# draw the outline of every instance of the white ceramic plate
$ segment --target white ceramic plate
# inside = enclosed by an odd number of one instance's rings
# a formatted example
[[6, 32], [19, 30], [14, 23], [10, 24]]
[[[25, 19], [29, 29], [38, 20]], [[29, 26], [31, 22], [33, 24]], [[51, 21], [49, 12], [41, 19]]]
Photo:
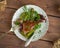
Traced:
[[[41, 14], [45, 17], [46, 21], [47, 22], [43, 22], [41, 28], [37, 30], [37, 32], [35, 36], [34, 36], [32, 41], [37, 41], [38, 40], [45, 35], [48, 29], [49, 23], [47, 15], [44, 11], [44, 10], [39, 7], [35, 5], [26, 5], [28, 9], [29, 8], [34, 8], [34, 10], [35, 10], [40, 14]], [[23, 6], [21, 7], [17, 10], [13, 16], [12, 21], [12, 27], [15, 27], [14, 30], [15, 28], [14, 32], [18, 38], [20, 38], [22, 40], [26, 41], [27, 40], [24, 36], [20, 34], [19, 30], [19, 26], [17, 26], [14, 24], [14, 20], [15, 22], [20, 16], [20, 15], [23, 11], [22, 7], [23, 9]], [[41, 32], [38, 31], [41, 30]]]

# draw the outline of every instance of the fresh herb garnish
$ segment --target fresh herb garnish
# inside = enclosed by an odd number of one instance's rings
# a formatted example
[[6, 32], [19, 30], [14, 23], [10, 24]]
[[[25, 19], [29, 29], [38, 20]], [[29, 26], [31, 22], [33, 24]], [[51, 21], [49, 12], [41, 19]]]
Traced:
[[23, 33], [25, 32], [20, 32], [23, 36], [28, 37]]
[[33, 35], [35, 30], [41, 27], [41, 24], [37, 24], [33, 27], [35, 28], [31, 30], [26, 34], [26, 36], [28, 39]]
[[21, 23], [17, 21], [13, 22], [16, 24], [14, 25], [19, 25]]
[[26, 20], [33, 21], [37, 21], [41, 18], [40, 17], [37, 11], [36, 11], [32, 8], [28, 9], [25, 5], [23, 9], [24, 11], [20, 16], [20, 18], [24, 21], [28, 21]]
[[[21, 12], [20, 19], [20, 20], [24, 21], [22, 22], [29, 21], [35, 22], [40, 20], [41, 18], [37, 11], [36, 12], [33, 8], [29, 8], [28, 10], [27, 6], [24, 6], [23, 10], [25, 11], [22, 13]], [[29, 39], [34, 33], [35, 30], [41, 27], [41, 24], [38, 23], [34, 25], [34, 28], [27, 32], [29, 33], [25, 34], [24, 35], [24, 31], [20, 33], [22, 34], [22, 35]], [[21, 23], [17, 21], [16, 20], [15, 24], [18, 25]], [[27, 29], [31, 27], [27, 26], [23, 26], [26, 27]], [[23, 29], [22, 28], [22, 30], [23, 30]]]
[[26, 35], [26, 36], [28, 39], [34, 34], [34, 30], [33, 29], [29, 31]]
[[41, 27], [41, 24], [37, 24], [34, 26], [34, 30], [35, 30]]

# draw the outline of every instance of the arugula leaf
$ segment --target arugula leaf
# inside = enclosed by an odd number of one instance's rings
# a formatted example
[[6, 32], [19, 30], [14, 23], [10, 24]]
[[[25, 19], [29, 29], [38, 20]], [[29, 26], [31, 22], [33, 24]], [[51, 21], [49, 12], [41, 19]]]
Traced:
[[30, 20], [31, 21], [36, 21], [40, 19], [40, 15], [39, 17], [37, 10], [36, 12], [33, 8], [28, 9], [25, 5], [23, 9], [25, 11], [20, 15], [21, 17], [20, 18], [24, 21]]
[[22, 14], [21, 12], [20, 19], [23, 20], [24, 20], [26, 13], [27, 12], [23, 12]]
[[38, 11], [34, 11], [34, 20], [36, 21], [40, 19], [40, 17], [37, 12]]
[[26, 35], [26, 36], [28, 39], [33, 35], [35, 30], [41, 27], [41, 24], [36, 24], [34, 28], [35, 29], [30, 30]]
[[26, 36], [28, 39], [33, 35], [34, 31], [33, 29], [29, 31], [26, 35]]
[[41, 24], [37, 24], [34, 26], [34, 30], [35, 30], [41, 27]]
[[25, 32], [20, 32], [23, 36], [28, 37], [23, 33]]
[[17, 21], [13, 22], [16, 24], [14, 25], [19, 25], [21, 23]]
[[34, 10], [32, 7], [30, 10], [30, 20], [33, 21], [34, 21], [34, 16], [33, 18]]
[[35, 21], [40, 19], [40, 15], [39, 17], [37, 10], [36, 12], [32, 7], [30, 10], [30, 13], [31, 11], [30, 16], [32, 21]]

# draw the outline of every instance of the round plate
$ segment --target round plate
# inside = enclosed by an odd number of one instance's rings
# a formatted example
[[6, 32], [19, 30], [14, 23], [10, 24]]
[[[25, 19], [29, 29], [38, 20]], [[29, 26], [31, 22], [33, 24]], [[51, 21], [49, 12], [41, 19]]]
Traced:
[[[38, 40], [45, 35], [48, 29], [49, 23], [47, 15], [42, 8], [39, 7], [35, 5], [26, 5], [28, 9], [29, 8], [34, 8], [34, 10], [35, 10], [40, 14], [44, 16], [46, 20], [46, 22], [43, 22], [41, 27], [37, 32], [33, 38], [32, 41], [37, 41]], [[12, 27], [14, 27], [14, 32], [18, 38], [20, 38], [22, 40], [26, 41], [27, 40], [24, 36], [20, 34], [19, 30], [19, 26], [17, 26], [14, 24], [14, 20], [15, 22], [20, 16], [20, 15], [23, 11], [23, 6], [21, 7], [17, 10], [13, 16], [12, 21]], [[41, 30], [40, 32], [38, 31]]]

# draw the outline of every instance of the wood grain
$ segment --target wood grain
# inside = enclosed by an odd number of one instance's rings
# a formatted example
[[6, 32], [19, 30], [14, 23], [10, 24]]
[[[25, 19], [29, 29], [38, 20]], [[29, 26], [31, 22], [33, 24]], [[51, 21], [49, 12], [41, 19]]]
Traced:
[[[7, 0], [7, 3], [6, 10], [2, 12], [0, 12], [0, 35], [4, 33], [9, 31], [11, 27], [11, 20], [15, 11], [20, 7], [27, 4], [32, 4], [37, 5], [43, 9], [45, 10], [48, 15], [49, 21], [49, 29], [45, 36], [40, 40], [36, 41], [37, 42], [33, 42], [26, 48], [52, 48], [53, 44], [50, 42], [49, 41], [53, 41], [52, 42], [58, 39], [59, 37], [60, 39], [60, 11], [58, 9], [60, 6], [60, 0], [43, 0], [45, 1], [41, 0]], [[0, 48], [25, 48], [24, 45], [25, 42], [17, 38], [15, 34], [9, 34], [5, 36], [6, 37], [1, 40], [0, 41]], [[47, 40], [47, 41], [43, 41], [46, 40]]]
[[[49, 20], [49, 29], [47, 33], [42, 39], [45, 40], [53, 41], [59, 38], [60, 36], [60, 21], [59, 23], [60, 19], [60, 18], [59, 18], [48, 16]], [[16, 10], [6, 8], [6, 11], [2, 13], [1, 11], [0, 16], [1, 14], [0, 21], [0, 32], [5, 33], [3, 32], [8, 32], [10, 30], [11, 26], [11, 20], [13, 15], [15, 11]], [[3, 15], [3, 13], [4, 13], [4, 14]], [[1, 22], [1, 20], [2, 20], [2, 21]], [[54, 36], [55, 36], [55, 37], [54, 38]]]
[[[9, 34], [5, 36], [6, 37], [1, 40], [0, 41], [0, 48], [25, 48], [24, 46], [25, 42], [19, 39], [14, 35], [9, 35]], [[52, 44], [49, 42], [47, 42], [39, 40], [40, 41], [32, 42], [27, 48], [41, 48], [39, 47], [44, 48], [52, 48]], [[1, 36], [1, 32], [0, 34]]]
[[7, 7], [13, 8], [17, 9], [24, 5], [29, 4], [33, 4], [39, 6], [46, 11], [47, 14], [56, 16], [60, 17], [60, 10], [59, 12], [60, 2], [59, 4], [60, 0], [43, 0], [45, 1], [41, 0], [9, 0], [11, 1], [7, 0]]
[[41, 39], [46, 40], [54, 41], [60, 38], [60, 18], [53, 17], [49, 17], [49, 29], [46, 35]]
[[15, 11], [16, 10], [10, 9], [5, 8], [7, 9], [3, 12], [0, 12], [0, 32], [8, 32], [10, 30], [11, 26], [11, 22], [13, 15]]

